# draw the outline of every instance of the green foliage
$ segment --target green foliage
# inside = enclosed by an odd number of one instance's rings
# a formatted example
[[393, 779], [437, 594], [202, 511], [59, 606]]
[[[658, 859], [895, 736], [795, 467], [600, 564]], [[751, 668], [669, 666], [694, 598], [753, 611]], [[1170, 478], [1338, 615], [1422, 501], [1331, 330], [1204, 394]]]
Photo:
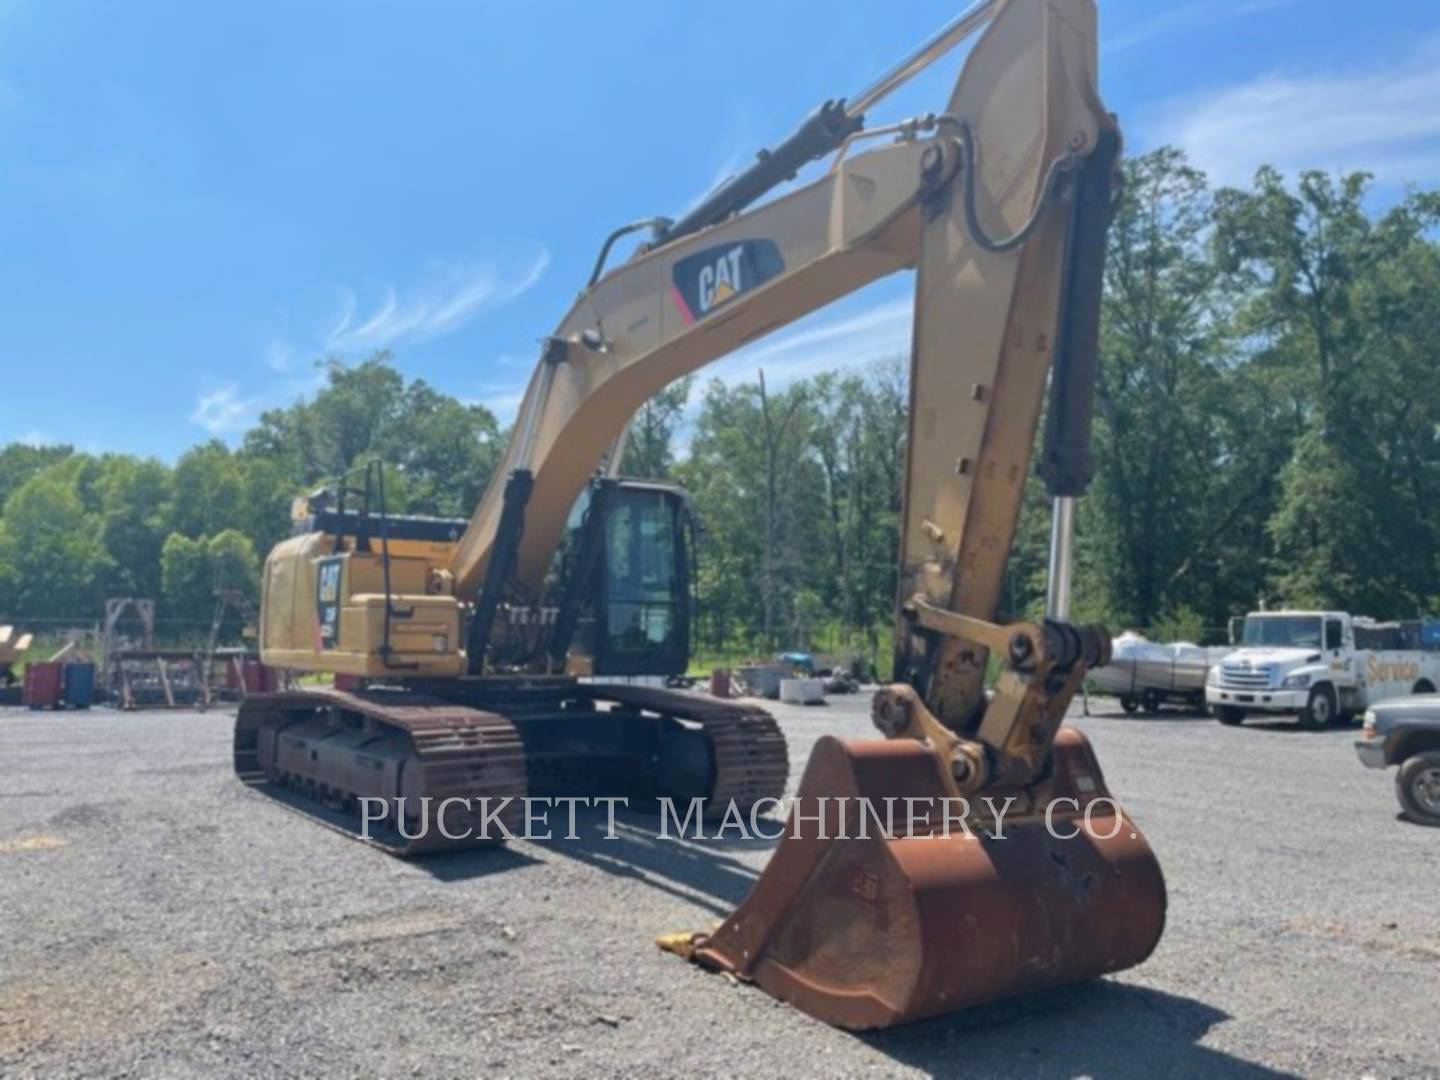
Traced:
[[203, 618], [213, 593], [214, 581], [205, 540], [192, 538], [178, 532], [169, 534], [164, 543], [161, 558], [162, 587], [166, 613], [169, 617], [197, 620]]
[[1161, 614], [1149, 630], [1156, 640], [1199, 642], [1206, 634], [1206, 622], [1199, 612], [1183, 604]]
[[464, 403], [440, 393], [421, 380], [405, 381], [384, 351], [350, 368], [333, 359], [324, 364], [327, 382], [312, 399], [263, 413], [257, 427], [245, 435], [242, 456], [270, 463], [271, 479], [285, 477], [299, 490], [331, 481], [366, 461], [377, 457], [405, 475], [404, 492], [410, 512], [469, 516], [498, 464], [503, 445], [495, 417], [483, 406]]
[[164, 543], [160, 561], [164, 609], [167, 618], [196, 622], [208, 619], [216, 607], [216, 592], [222, 589], [239, 591], [253, 600], [257, 595], [259, 560], [253, 543], [248, 537], [233, 529], [225, 529], [211, 537], [191, 538], [177, 532], [169, 534]]
[[[1078, 512], [1074, 618], [1193, 640], [1260, 602], [1336, 606], [1384, 617], [1410, 616], [1440, 604], [1440, 242], [1440, 193], [1417, 192], [1385, 210], [1374, 209], [1365, 175], [1302, 174], [1292, 182], [1264, 168], [1247, 188], [1214, 190], [1177, 150], [1163, 149], [1128, 160], [1105, 270], [1095, 436], [1096, 482]], [[323, 361], [324, 384], [308, 399], [266, 412], [236, 450], [214, 440], [191, 448], [174, 463], [13, 444], [0, 451], [0, 616], [94, 618], [106, 594], [162, 596], [162, 618], [209, 621], [217, 585], [254, 592], [263, 554], [288, 532], [291, 498], [381, 460], [389, 510], [469, 516], [499, 464], [505, 440], [492, 414], [402, 375], [383, 352], [353, 365]], [[690, 378], [660, 392], [631, 421], [624, 474], [678, 479], [692, 491], [703, 530], [699, 546], [700, 652], [730, 661], [790, 647], [863, 654], [886, 665], [895, 596], [908, 398], [904, 361], [882, 360], [864, 374], [829, 374], [788, 382], [709, 383], [700, 395], [683, 448]], [[1042, 483], [1028, 481], [999, 614], [1037, 617], [1043, 610], [1051, 508]]]
[[18, 617], [48, 615], [55, 611], [82, 612], [97, 611], [117, 566], [101, 542], [96, 515], [87, 512], [76, 485], [78, 471], [63, 460], [31, 476], [7, 498], [0, 526], [0, 585], [8, 602], [4, 608]]
[[1367, 175], [1302, 174], [1293, 192], [1273, 170], [1261, 169], [1252, 191], [1224, 190], [1217, 195], [1216, 258], [1244, 292], [1234, 323], [1257, 346], [1248, 366], [1288, 399], [1290, 436], [1267, 520], [1269, 586], [1278, 601], [1352, 608], [1392, 617], [1419, 614], [1434, 589], [1440, 522], [1435, 496], [1440, 492], [1440, 387], [1433, 375], [1440, 335], [1440, 253], [1429, 232], [1440, 219], [1434, 194], [1414, 195], [1381, 215], [1366, 210]]
[[11, 493], [32, 477], [49, 466], [73, 455], [73, 449], [68, 446], [34, 446], [23, 443], [12, 443], [0, 448], [0, 507], [4, 506]]
[[674, 438], [690, 395], [694, 379], [688, 375], [667, 387], [644, 404], [632, 419], [622, 460], [622, 474], [652, 479], [665, 479], [671, 475], [675, 462]]
[[96, 617], [106, 596], [133, 595], [163, 598], [162, 619], [209, 621], [218, 583], [255, 593], [260, 555], [289, 533], [292, 498], [376, 459], [386, 462], [387, 499], [390, 510], [468, 516], [493, 474], [502, 446], [498, 425], [487, 409], [445, 396], [418, 379], [407, 383], [382, 353], [351, 368], [333, 360], [326, 365], [326, 384], [309, 400], [266, 413], [236, 451], [215, 439], [190, 448], [170, 467], [156, 461], [112, 454], [95, 457], [64, 447], [33, 447], [15, 443], [0, 449], [0, 615], [19, 617], [89, 620]]
[[892, 612], [904, 450], [906, 393], [903, 369], [894, 362], [880, 362], [864, 376], [823, 375], [774, 392], [763, 380], [731, 386], [715, 380], [706, 388], [695, 424], [690, 456], [677, 467], [676, 476], [692, 491], [704, 532], [700, 550], [699, 586], [703, 646], [718, 653], [762, 654], [786, 647], [805, 648], [820, 642], [839, 651], [877, 656]]

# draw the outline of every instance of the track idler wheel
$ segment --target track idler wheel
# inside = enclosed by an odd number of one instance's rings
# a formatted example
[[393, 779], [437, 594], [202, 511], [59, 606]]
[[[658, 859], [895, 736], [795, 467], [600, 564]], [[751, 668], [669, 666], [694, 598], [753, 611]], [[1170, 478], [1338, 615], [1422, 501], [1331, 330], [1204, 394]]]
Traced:
[[[1047, 779], [1027, 789], [993, 793], [996, 807], [1017, 796], [999, 830], [965, 832], [953, 818], [944, 836], [945, 790], [934, 753], [917, 741], [842, 741], [828, 736], [815, 744], [784, 837], [748, 899], [713, 933], [676, 948], [703, 965], [732, 974], [828, 1023], [854, 1029], [880, 1028], [1119, 971], [1140, 963], [1152, 952], [1163, 930], [1166, 896], [1160, 868], [1137, 827], [1109, 797], [1097, 762], [1083, 734], [1063, 728], [1054, 743], [1054, 765]], [[891, 836], [881, 834], [887, 797], [897, 816]], [[921, 814], [930, 820], [915, 826], [906, 822], [907, 797]], [[875, 810], [861, 829], [862, 799]], [[1044, 808], [1055, 805], [1047, 826]]]

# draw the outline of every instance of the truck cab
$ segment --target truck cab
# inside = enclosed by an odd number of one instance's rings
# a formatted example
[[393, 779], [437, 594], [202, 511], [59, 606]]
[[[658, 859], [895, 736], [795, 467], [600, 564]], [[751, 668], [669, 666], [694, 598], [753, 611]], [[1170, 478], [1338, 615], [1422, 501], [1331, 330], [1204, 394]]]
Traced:
[[1407, 624], [1378, 622], [1341, 611], [1282, 611], [1249, 612], [1233, 636], [1239, 646], [1212, 668], [1207, 678], [1206, 700], [1223, 723], [1237, 724], [1250, 714], [1297, 715], [1304, 726], [1321, 727], [1349, 719], [1377, 700], [1420, 692], [1432, 692], [1440, 681], [1440, 653], [1421, 649], [1418, 631], [1411, 633]]

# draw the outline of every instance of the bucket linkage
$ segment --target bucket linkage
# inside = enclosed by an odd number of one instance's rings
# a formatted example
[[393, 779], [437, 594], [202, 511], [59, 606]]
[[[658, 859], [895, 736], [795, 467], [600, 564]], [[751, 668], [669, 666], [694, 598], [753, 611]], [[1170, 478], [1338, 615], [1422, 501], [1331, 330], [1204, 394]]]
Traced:
[[852, 1029], [880, 1028], [1103, 975], [1139, 964], [1151, 954], [1163, 930], [1167, 894], [1159, 866], [1139, 828], [1111, 796], [1088, 739], [1060, 722], [1087, 669], [1108, 660], [1109, 640], [1103, 629], [1050, 621], [997, 626], [939, 609], [918, 596], [904, 611], [916, 633], [959, 637], [1007, 658], [993, 697], [962, 732], [941, 724], [911, 685], [893, 685], [875, 696], [874, 720], [887, 739], [817, 741], [799, 786], [784, 836], [749, 897], [713, 933], [662, 937], [660, 946], [748, 982], [828, 1023]]

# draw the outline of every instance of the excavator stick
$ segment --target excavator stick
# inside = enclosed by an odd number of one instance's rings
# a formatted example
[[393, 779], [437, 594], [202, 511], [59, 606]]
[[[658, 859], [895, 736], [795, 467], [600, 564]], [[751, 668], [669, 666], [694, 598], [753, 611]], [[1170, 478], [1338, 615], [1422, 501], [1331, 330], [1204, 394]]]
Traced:
[[[717, 931], [695, 943], [696, 961], [744, 979], [827, 1023], [853, 1029], [880, 1028], [1119, 971], [1144, 961], [1158, 942], [1164, 923], [1165, 893], [1160, 869], [1139, 830], [1111, 797], [1085, 736], [1068, 728], [1054, 741], [1052, 774], [1040, 785], [991, 797], [996, 810], [1016, 800], [997, 820], [983, 802], [973, 822], [964, 826], [932, 752], [916, 741], [821, 739], [811, 754], [784, 837], [753, 892]], [[886, 809], [892, 810], [898, 832], [884, 832]]]
[[[1160, 867], [1137, 826], [1111, 796], [1087, 739], [1061, 723], [1087, 671], [1108, 661], [1108, 632], [1066, 622], [1063, 606], [1043, 622], [994, 622], [1049, 379], [1052, 396], [1040, 471], [1057, 500], [1078, 496], [1089, 480], [1088, 441], [1098, 348], [1101, 283], [1120, 134], [1095, 93], [1095, 12], [1088, 0], [1001, 0], [969, 58], [920, 165], [925, 185], [918, 254], [894, 685], [876, 695], [873, 719], [889, 741], [820, 740], [811, 755], [783, 838], [748, 899], [714, 933], [660, 943], [749, 982], [831, 1024], [858, 1029], [882, 1027], [1095, 977], [1139, 964], [1154, 950], [1163, 929], [1167, 896]], [[992, 657], [1003, 667], [990, 692], [985, 684]]]

